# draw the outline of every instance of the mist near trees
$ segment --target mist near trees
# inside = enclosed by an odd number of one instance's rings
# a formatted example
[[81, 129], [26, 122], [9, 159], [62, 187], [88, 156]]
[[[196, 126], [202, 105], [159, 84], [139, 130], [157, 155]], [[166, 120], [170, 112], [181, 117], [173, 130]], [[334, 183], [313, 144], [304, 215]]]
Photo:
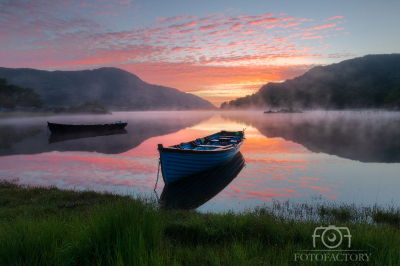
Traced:
[[313, 68], [301, 76], [281, 83], [275, 83], [271, 82], [261, 87], [259, 91], [254, 94], [221, 104], [221, 109], [233, 109], [262, 108], [266, 107], [275, 108], [296, 108], [335, 109], [358, 108], [393, 108], [400, 105], [400, 54], [387, 54], [385, 55], [369, 55], [362, 57], [348, 60], [326, 66], [318, 66]]

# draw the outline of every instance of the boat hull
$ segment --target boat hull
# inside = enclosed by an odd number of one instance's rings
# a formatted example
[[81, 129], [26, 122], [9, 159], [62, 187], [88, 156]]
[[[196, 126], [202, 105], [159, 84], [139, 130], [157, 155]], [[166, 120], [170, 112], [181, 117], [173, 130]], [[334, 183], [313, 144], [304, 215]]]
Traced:
[[231, 160], [214, 168], [183, 178], [175, 182], [165, 185], [160, 197], [161, 206], [166, 209], [194, 209], [199, 207], [211, 199], [224, 189], [232, 180], [236, 178], [244, 166], [245, 162], [244, 158], [239, 151]]
[[197, 173], [211, 169], [231, 160], [239, 151], [243, 141], [240, 141], [239, 143], [223, 149], [207, 150], [179, 149], [175, 149], [159, 147], [161, 165], [162, 173], [165, 184], [168, 184], [176, 181], [182, 178], [193, 175]]
[[105, 131], [122, 130], [127, 124], [128, 123], [124, 123], [102, 124], [91, 124], [83, 125], [63, 124], [59, 124], [47, 122], [49, 130], [53, 133], [67, 133], [65, 132], [74, 133], [78, 132], [99, 131]]

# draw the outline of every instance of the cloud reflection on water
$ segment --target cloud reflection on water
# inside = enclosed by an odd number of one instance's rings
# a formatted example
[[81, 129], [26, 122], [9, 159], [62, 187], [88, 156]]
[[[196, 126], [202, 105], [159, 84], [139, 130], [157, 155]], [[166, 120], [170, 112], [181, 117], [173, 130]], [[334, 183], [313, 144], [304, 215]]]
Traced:
[[[23, 183], [53, 185], [62, 188], [70, 188], [115, 191], [121, 193], [143, 192], [150, 193], [154, 187], [157, 175], [158, 157], [157, 144], [162, 143], [166, 146], [192, 140], [222, 130], [241, 130], [246, 127], [246, 140], [241, 149], [246, 165], [236, 178], [219, 194], [199, 208], [200, 211], [219, 211], [233, 208], [239, 210], [248, 207], [267, 204], [273, 200], [308, 200], [312, 197], [321, 195], [325, 200], [337, 200], [341, 202], [360, 202], [364, 203], [387, 202], [398, 197], [395, 189], [400, 183], [398, 176], [400, 164], [367, 163], [346, 159], [320, 152], [313, 152], [302, 145], [279, 137], [269, 138], [250, 124], [245, 124], [242, 119], [235, 120], [224, 113], [222, 118], [219, 114], [209, 115], [204, 121], [193, 125], [193, 123], [174, 132], [159, 136], [152, 126], [152, 136], [131, 149], [119, 154], [107, 154], [83, 151], [54, 151], [31, 155], [0, 156], [0, 178], [18, 179]], [[168, 119], [173, 119], [177, 126], [186, 124], [164, 114], [163, 123], [168, 125]], [[157, 192], [160, 194], [164, 186], [160, 176]], [[250, 115], [251, 120], [256, 126], [262, 123]], [[279, 124], [276, 120], [273, 125], [279, 130]], [[112, 145], [112, 138], [105, 138], [111, 141], [108, 145]], [[145, 128], [141, 134], [145, 135]]]

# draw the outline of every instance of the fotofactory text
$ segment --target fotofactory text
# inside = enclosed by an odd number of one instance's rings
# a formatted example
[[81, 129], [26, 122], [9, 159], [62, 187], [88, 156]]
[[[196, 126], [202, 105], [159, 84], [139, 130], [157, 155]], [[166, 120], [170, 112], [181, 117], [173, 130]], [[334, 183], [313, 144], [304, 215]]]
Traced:
[[[334, 225], [330, 225], [326, 227], [322, 226], [316, 227], [312, 236], [313, 244], [313, 250], [301, 250], [297, 253], [294, 254], [294, 261], [338, 261], [343, 262], [366, 261], [370, 261], [372, 253], [367, 253], [367, 250], [351, 250], [351, 243], [352, 235], [350, 234], [350, 230], [346, 227], [337, 227]], [[318, 243], [322, 243], [326, 249], [317, 249]]]

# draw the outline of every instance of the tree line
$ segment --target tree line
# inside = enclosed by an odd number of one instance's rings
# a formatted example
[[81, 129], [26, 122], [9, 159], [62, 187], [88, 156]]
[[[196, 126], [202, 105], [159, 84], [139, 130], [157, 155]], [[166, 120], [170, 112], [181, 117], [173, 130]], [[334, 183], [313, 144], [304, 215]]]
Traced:
[[7, 79], [0, 78], [0, 108], [6, 108], [13, 109], [18, 106], [28, 108], [28, 107], [43, 108], [44, 104], [41, 99], [41, 95], [35, 92], [34, 88], [23, 88], [12, 84], [8, 84]]

